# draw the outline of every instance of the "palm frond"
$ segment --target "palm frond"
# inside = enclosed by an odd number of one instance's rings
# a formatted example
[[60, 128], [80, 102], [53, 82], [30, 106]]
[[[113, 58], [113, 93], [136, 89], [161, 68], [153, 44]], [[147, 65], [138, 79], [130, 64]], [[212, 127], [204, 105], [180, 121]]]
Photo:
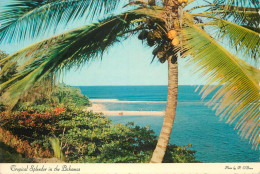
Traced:
[[186, 10], [188, 12], [194, 13], [194, 10], [201, 8], [204, 8], [204, 14], [215, 16], [220, 18], [234, 22], [240, 25], [245, 25], [251, 27], [258, 27], [259, 25], [259, 18], [260, 16], [258, 12], [259, 8], [259, 4], [258, 7], [253, 7], [248, 5], [246, 6], [241, 6], [227, 5], [229, 4], [223, 5], [223, 3], [209, 3], [209, 4], [198, 6], [196, 6]]
[[249, 1], [247, 0], [241, 1], [241, 0], [236, 2], [233, 0], [231, 2], [231, 0], [224, 2], [221, 3], [219, 0], [216, 1], [216, 6], [215, 6], [213, 11], [215, 10], [219, 10], [219, 11], [223, 10], [222, 14], [222, 18], [227, 20], [231, 20], [234, 22], [235, 22], [240, 25], [245, 25], [253, 27], [258, 27], [259, 25], [259, 15], [258, 11], [260, 6], [258, 0], [253, 0]]
[[259, 5], [259, 0], [215, 0], [213, 1], [215, 5], [221, 6], [219, 5], [226, 6], [231, 8], [234, 7], [232, 8], [237, 8], [241, 7], [244, 8], [248, 7], [259, 8], [260, 4]]
[[246, 54], [253, 58], [257, 61], [260, 54], [260, 41], [259, 32], [249, 29], [253, 27], [245, 27], [229, 21], [210, 15], [204, 14], [206, 13], [203, 13], [199, 14], [192, 14], [195, 16], [201, 16], [210, 18], [214, 20], [215, 21], [203, 24], [199, 24], [202, 25], [208, 25], [215, 26], [213, 29], [221, 39], [227, 38], [231, 41], [230, 43], [231, 47], [235, 48], [245, 56]]
[[[190, 27], [183, 28], [182, 34], [184, 38], [183, 46], [188, 50], [185, 54], [187, 56], [192, 55], [189, 64], [191, 64], [196, 72], [203, 76], [207, 77], [205, 81], [206, 85], [201, 89], [201, 93], [203, 93], [203, 98], [214, 90], [218, 89], [211, 100], [208, 103], [209, 106], [214, 106], [213, 108], [220, 117], [226, 119], [228, 123], [237, 122], [236, 127], [244, 138], [250, 138], [250, 141], [256, 148], [260, 141], [259, 133], [260, 127], [260, 123], [259, 119], [260, 113], [259, 109], [260, 105], [259, 83], [260, 81], [260, 71], [232, 54], [219, 44], [208, 34], [203, 30], [197, 26], [190, 24]], [[214, 85], [216, 86], [209, 86]]]
[[15, 0], [7, 3], [0, 12], [0, 42], [11, 42], [15, 40], [19, 41], [26, 38], [32, 38], [48, 30], [55, 31], [55, 30], [59, 24], [66, 24], [69, 22], [82, 17], [88, 12], [88, 16], [92, 18], [99, 15], [102, 12], [107, 13], [115, 10], [117, 5], [122, 1], [118, 0], [38, 0], [34, 1], [28, 0]]
[[147, 7], [148, 5], [148, 1], [138, 0], [131, 0], [128, 4], [124, 5], [124, 7], [136, 5], [144, 7]]
[[247, 8], [236, 10], [227, 10], [224, 8], [220, 10], [208, 11], [207, 13], [215, 16], [217, 15], [219, 16], [223, 19], [228, 20], [240, 25], [245, 25], [253, 27], [258, 27], [260, 22], [259, 20], [260, 14], [258, 13], [258, 9], [254, 8]]
[[[143, 19], [144, 23], [147, 18], [154, 18], [161, 15], [152, 14], [151, 10], [155, 13], [160, 13], [160, 10], [158, 10], [144, 8], [144, 9], [133, 10], [116, 16], [110, 17], [96, 24], [88, 25], [43, 41], [32, 45], [16, 53], [7, 57], [0, 62], [0, 64], [6, 64], [1, 71], [2, 73], [11, 66], [11, 62], [17, 61], [19, 65], [18, 70], [19, 70], [15, 77], [1, 85], [1, 91], [5, 91], [4, 97], [6, 98], [6, 102], [10, 107], [14, 106], [24, 92], [31, 88], [35, 83], [44, 79], [49, 75], [57, 75], [61, 70], [68, 69], [74, 66], [79, 66], [96, 58], [101, 58], [105, 51], [109, 49], [113, 45], [121, 40], [127, 38], [126, 33], [131, 31], [135, 33], [135, 29]], [[156, 20], [162, 20], [160, 17]]]
[[231, 20], [240, 25], [245, 25], [254, 27], [258, 27], [260, 22], [259, 23], [259, 18], [260, 16], [258, 10], [260, 9], [256, 8], [244, 8], [246, 9], [233, 10], [229, 11], [225, 10], [225, 12], [224, 19], [229, 20]]

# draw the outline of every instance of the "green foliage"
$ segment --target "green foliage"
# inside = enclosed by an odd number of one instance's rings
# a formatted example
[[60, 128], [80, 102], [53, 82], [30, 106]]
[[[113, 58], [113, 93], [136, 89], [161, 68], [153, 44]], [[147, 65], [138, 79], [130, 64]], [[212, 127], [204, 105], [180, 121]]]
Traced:
[[1, 141], [0, 143], [0, 163], [26, 163], [30, 162], [30, 160], [23, 158], [21, 154], [17, 153], [13, 148], [11, 148], [3, 143]]
[[[91, 112], [84, 112], [80, 109], [59, 107], [51, 110], [48, 107], [48, 111], [38, 110], [37, 109], [24, 112], [2, 113], [0, 122], [3, 127], [22, 139], [28, 141], [31, 147], [40, 147], [43, 149], [52, 149], [54, 154], [64, 154], [67, 162], [110, 163], [140, 163], [149, 162], [154, 148], [156, 144], [156, 137], [153, 131], [146, 127], [134, 126], [133, 122], [126, 125], [120, 124], [113, 125], [110, 119], [99, 114]], [[174, 145], [169, 145], [169, 150], [165, 153], [167, 154], [164, 162], [195, 162], [194, 151]], [[57, 137], [54, 142], [50, 144], [49, 137]]]
[[35, 96], [29, 95], [29, 100], [27, 99], [22, 99], [14, 109], [20, 111], [32, 111], [30, 112], [38, 111], [36, 112], [50, 111], [52, 110], [54, 106], [59, 107], [65, 107], [74, 108], [78, 107], [79, 108], [83, 108], [92, 104], [89, 100], [89, 98], [82, 94], [79, 88], [68, 86], [62, 84], [53, 88], [51, 92], [49, 94], [45, 91], [41, 91], [41, 95], [36, 98], [32, 100], [30, 97], [37, 97]]
[[[7, 81], [13, 77], [17, 72], [17, 63], [12, 63], [12, 67], [11, 65], [10, 68], [8, 68], [5, 72], [1, 72], [0, 75], [0, 84], [1, 84]], [[8, 56], [9, 55], [4, 52], [0, 50], [0, 60], [1, 60]], [[3, 104], [1, 98], [0, 101], [0, 111], [3, 111], [5, 109], [5, 105]], [[4, 65], [4, 63], [1, 67], [0, 65], [0, 72], [3, 67]]]
[[[47, 158], [51, 157], [51, 154], [48, 148], [46, 148], [44, 149], [37, 144], [35, 145], [30, 145], [28, 141], [17, 137], [17, 135], [14, 135], [12, 132], [2, 128], [0, 128], [0, 142], [1, 142], [13, 149], [15, 149], [16, 152], [22, 154], [27, 157], [43, 157]], [[7, 150], [7, 156], [8, 154], [9, 150], [8, 152]], [[19, 133], [22, 134], [24, 133]], [[31, 137], [26, 137], [29, 138]]]
[[[3, 11], [1, 11], [0, 18], [1, 23], [0, 30], [0, 42], [20, 41], [25, 38], [32, 38], [40, 35], [45, 32], [53, 32], [61, 24], [63, 25], [80, 18], [86, 18], [85, 12], [91, 12], [94, 14], [86, 16], [91, 18], [99, 16], [101, 12], [107, 13], [113, 11], [120, 2], [119, 0], [78, 0], [74, 1], [70, 0], [39, 0], [35, 1], [29, 0], [18, 0], [10, 3], [6, 2], [5, 6]], [[12, 35], [18, 35], [22, 37], [13, 38]]]
[[[8, 68], [4, 73], [3, 71], [0, 75], [0, 84], [5, 82], [12, 78], [17, 72], [17, 63], [15, 62], [16, 63], [12, 63], [10, 67], [11, 68]], [[8, 56], [9, 55], [4, 52], [0, 50], [0, 60], [1, 60]], [[4, 64], [1, 66], [0, 67], [0, 71], [3, 68]]]
[[60, 119], [60, 115], [64, 114], [64, 108], [55, 108], [53, 111], [49, 112], [46, 111], [42, 112], [33, 111], [31, 110], [30, 112], [26, 111], [22, 112], [2, 112], [0, 116], [1, 116], [1, 121], [0, 119], [1, 127], [2, 127], [8, 130], [11, 130], [13, 134], [19, 135], [20, 138], [24, 139], [28, 136], [31, 140], [36, 139], [40, 136], [42, 136], [50, 134], [54, 132], [56, 128], [52, 126]]
[[54, 156], [58, 158], [59, 160], [64, 161], [65, 159], [60, 147], [60, 143], [58, 138], [54, 137], [50, 137], [49, 140], [51, 145], [54, 152]]
[[182, 163], [193, 162], [197, 162], [199, 161], [195, 161], [195, 159], [194, 155], [196, 151], [192, 150], [191, 150], [188, 148], [193, 146], [190, 144], [185, 146], [184, 144], [182, 147], [180, 146], [169, 144], [166, 151], [163, 161], [163, 162], [168, 163]]
[[90, 104], [89, 98], [82, 94], [79, 88], [63, 85], [59, 85], [52, 93], [51, 95], [51, 99], [55, 106], [56, 105], [61, 104], [65, 106], [74, 107], [81, 107], [90, 106], [91, 102]]
[[92, 113], [88, 113], [88, 117], [83, 117], [78, 115], [67, 121], [61, 121], [59, 124], [66, 129], [64, 135], [60, 135], [62, 143], [68, 145], [64, 146], [65, 152], [71, 159], [69, 160], [76, 162], [106, 162], [110, 163], [123, 162], [147, 162], [155, 146], [156, 142], [155, 136], [154, 136], [152, 131], [147, 129], [148, 128], [133, 127], [129, 124], [128, 126], [121, 124], [113, 125], [109, 119]]
[[[93, 162], [97, 163], [101, 162], [106, 163], [140, 163], [149, 162], [151, 156], [156, 144], [156, 136], [154, 136], [154, 132], [147, 127], [142, 128], [131, 123], [126, 125], [120, 124], [113, 125], [109, 119], [98, 114], [95, 114], [91, 112], [86, 113], [82, 112], [77, 112], [70, 120], [62, 120], [58, 123], [63, 129], [63, 133], [59, 135], [65, 155], [69, 158], [69, 161], [78, 162]], [[171, 145], [169, 151], [167, 151], [168, 157], [165, 162], [195, 162], [194, 151], [183, 149], [180, 151], [176, 151], [180, 146]]]

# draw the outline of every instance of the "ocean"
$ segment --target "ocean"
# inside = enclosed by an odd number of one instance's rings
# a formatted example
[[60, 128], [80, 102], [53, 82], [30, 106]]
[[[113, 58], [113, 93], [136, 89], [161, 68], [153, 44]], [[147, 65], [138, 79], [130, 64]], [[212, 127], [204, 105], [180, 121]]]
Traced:
[[[199, 95], [195, 90], [198, 86], [179, 86], [178, 102], [176, 115], [172, 133], [170, 139], [170, 143], [180, 145], [180, 146], [185, 145], [192, 144], [192, 149], [197, 151], [195, 156], [197, 160], [208, 163], [225, 162], [260, 162], [260, 149], [253, 150], [251, 145], [237, 134], [237, 130], [234, 130], [234, 124], [230, 125], [226, 124], [224, 120], [220, 121], [219, 117], [215, 115], [214, 111], [204, 104], [208, 101], [208, 98], [202, 101]], [[92, 99], [116, 99], [118, 102], [105, 102], [101, 103], [109, 110], [142, 111], [164, 111], [166, 107], [167, 93], [167, 86], [80, 86], [81, 93]], [[162, 116], [109, 116], [113, 123], [123, 123], [134, 122], [135, 125], [144, 126], [148, 125], [155, 133], [158, 137], [162, 126], [163, 118]]]

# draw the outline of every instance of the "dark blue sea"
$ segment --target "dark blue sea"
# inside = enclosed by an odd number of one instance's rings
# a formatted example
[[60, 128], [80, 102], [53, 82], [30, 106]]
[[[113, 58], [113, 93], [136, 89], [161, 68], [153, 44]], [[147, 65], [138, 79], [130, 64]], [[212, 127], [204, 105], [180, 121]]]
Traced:
[[[205, 105], [208, 99], [202, 101], [199, 95], [195, 90], [198, 86], [179, 86], [178, 103], [176, 116], [170, 140], [170, 143], [176, 144], [181, 146], [183, 145], [192, 144], [192, 149], [197, 150], [196, 159], [202, 162], [212, 163], [219, 162], [260, 162], [260, 149], [253, 150], [247, 140], [241, 139], [233, 125], [226, 124], [224, 120], [220, 121], [219, 117], [215, 115], [214, 111], [212, 109]], [[101, 103], [109, 110], [150, 111], [164, 111], [166, 107], [167, 91], [167, 86], [80, 86], [81, 92], [86, 95], [91, 99], [115, 99], [120, 100], [116, 103], [110, 102]], [[159, 135], [164, 117], [158, 116], [109, 116], [113, 123], [122, 123], [135, 122], [136, 125], [144, 126], [149, 125], [156, 135]], [[132, 102], [134, 101], [144, 101], [142, 102]], [[124, 101], [121, 104], [120, 101]], [[127, 101], [133, 101], [128, 103]]]

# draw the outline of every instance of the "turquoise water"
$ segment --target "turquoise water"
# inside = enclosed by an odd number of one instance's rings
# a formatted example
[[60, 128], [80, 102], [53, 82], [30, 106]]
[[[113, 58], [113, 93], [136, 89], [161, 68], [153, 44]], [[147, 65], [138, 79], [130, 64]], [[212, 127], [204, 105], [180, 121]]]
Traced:
[[[236, 130], [233, 129], [235, 125], [229, 125], [219, 119], [209, 107], [205, 106], [205, 103], [208, 99], [201, 101], [200, 96], [195, 92], [196, 86], [180, 86], [179, 88], [178, 103], [176, 117], [170, 140], [170, 142], [179, 145], [193, 144], [192, 148], [197, 151], [196, 155], [196, 159], [202, 162], [260, 162], [260, 150], [251, 150], [251, 145], [245, 140], [241, 139]], [[139, 110], [160, 111], [165, 110], [167, 95], [167, 86], [88, 86], [80, 87], [83, 94], [87, 95], [90, 99], [117, 99], [125, 102], [111, 103], [100, 103], [105, 105], [108, 110]], [[163, 117], [157, 116], [109, 116], [113, 123], [125, 123], [134, 121], [136, 125], [144, 126], [149, 125], [156, 135], [159, 135], [163, 120]], [[144, 101], [142, 102], [131, 102], [127, 103], [127, 101]]]

